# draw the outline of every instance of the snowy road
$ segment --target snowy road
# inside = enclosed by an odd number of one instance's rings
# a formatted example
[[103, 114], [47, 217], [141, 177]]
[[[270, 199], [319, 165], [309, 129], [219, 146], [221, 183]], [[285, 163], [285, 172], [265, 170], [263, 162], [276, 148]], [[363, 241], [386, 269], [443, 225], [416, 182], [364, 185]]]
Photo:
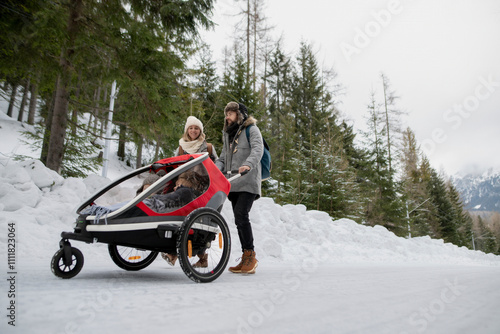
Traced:
[[484, 266], [444, 266], [360, 264], [327, 264], [319, 267], [315, 261], [304, 261], [293, 271], [283, 264], [260, 263], [257, 275], [243, 276], [225, 273], [213, 283], [197, 284], [189, 280], [179, 267], [169, 267], [159, 258], [150, 267], [138, 272], [126, 272], [115, 266], [110, 259], [98, 259], [86, 258], [86, 264], [79, 275], [69, 280], [58, 279], [50, 272], [49, 263], [24, 265], [19, 269], [17, 326], [14, 330], [3, 321], [1, 333], [155, 333], [359, 333], [500, 333], [500, 320], [498, 313], [500, 302], [500, 268]]

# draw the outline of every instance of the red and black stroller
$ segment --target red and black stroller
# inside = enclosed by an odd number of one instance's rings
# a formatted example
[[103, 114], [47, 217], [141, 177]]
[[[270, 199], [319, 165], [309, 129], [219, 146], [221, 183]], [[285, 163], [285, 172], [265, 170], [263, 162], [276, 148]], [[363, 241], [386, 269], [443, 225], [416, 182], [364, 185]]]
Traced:
[[[71, 246], [69, 239], [91, 243], [107, 243], [112, 261], [122, 269], [134, 271], [145, 268], [152, 263], [160, 252], [177, 255], [182, 269], [189, 278], [196, 282], [211, 282], [221, 275], [229, 260], [231, 244], [229, 229], [220, 212], [230, 190], [230, 181], [218, 169], [206, 153], [167, 158], [136, 170], [111, 183], [93, 195], [77, 209], [78, 216], [73, 232], [61, 232], [60, 248], [52, 258], [51, 267], [54, 274], [62, 278], [72, 278], [79, 273], [83, 265], [83, 256], [80, 250]], [[193, 171], [205, 182], [201, 194], [189, 203], [177, 208], [171, 208], [170, 212], [159, 213], [152, 210], [143, 201], [153, 194], [170, 192], [178, 176], [188, 170]], [[158, 173], [161, 169], [167, 173], [149, 187], [117, 208], [101, 206], [95, 203], [99, 198], [124, 182], [141, 174]], [[193, 265], [199, 260], [197, 254], [207, 254], [207, 267], [201, 267]]]

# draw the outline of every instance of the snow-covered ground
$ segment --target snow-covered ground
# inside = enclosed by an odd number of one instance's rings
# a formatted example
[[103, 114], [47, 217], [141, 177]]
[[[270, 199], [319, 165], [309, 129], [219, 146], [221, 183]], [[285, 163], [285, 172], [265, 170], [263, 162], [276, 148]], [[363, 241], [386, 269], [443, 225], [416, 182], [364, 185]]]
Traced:
[[[12, 159], [13, 153], [37, 156], [18, 141], [22, 125], [0, 112], [0, 235], [2, 266], [0, 290], [2, 315], [0, 325], [1, 333], [317, 333], [500, 333], [500, 279], [500, 257], [466, 249], [428, 238], [399, 238], [381, 227], [367, 227], [346, 219], [333, 221], [326, 213], [306, 210], [302, 205], [277, 205], [270, 197], [256, 201], [251, 213], [259, 266], [255, 275], [243, 276], [226, 272], [211, 284], [196, 284], [186, 277], [179, 266], [170, 267], [159, 257], [149, 268], [136, 272], [127, 272], [117, 267], [109, 257], [106, 245], [71, 242], [85, 254], [84, 269], [75, 277], [66, 281], [55, 277], [50, 270], [50, 259], [59, 248], [60, 232], [71, 231], [76, 216], [75, 208], [98, 188], [111, 180], [95, 174], [86, 179], [63, 179], [36, 160], [17, 162]], [[233, 243], [230, 265], [234, 264], [241, 253], [230, 205], [226, 204], [221, 212], [231, 228]], [[107, 176], [113, 180], [128, 170], [113, 158]], [[8, 254], [13, 242], [15, 238], [16, 246], [14, 267], [8, 268]], [[131, 189], [123, 189], [123, 193], [115, 194], [117, 202]], [[14, 319], [15, 327], [8, 323]]]

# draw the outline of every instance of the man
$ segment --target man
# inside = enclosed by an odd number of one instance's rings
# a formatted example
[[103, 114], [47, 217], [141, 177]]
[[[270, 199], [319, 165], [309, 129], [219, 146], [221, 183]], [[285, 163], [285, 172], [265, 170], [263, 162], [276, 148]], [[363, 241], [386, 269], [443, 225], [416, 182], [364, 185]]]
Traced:
[[221, 154], [215, 165], [223, 172], [236, 170], [240, 173], [247, 171], [248, 173], [232, 182], [228, 198], [232, 204], [233, 211], [243, 254], [239, 265], [228, 268], [232, 273], [254, 274], [258, 263], [254, 249], [254, 242], [252, 229], [249, 218], [249, 213], [255, 200], [261, 196], [261, 166], [260, 162], [264, 152], [262, 136], [254, 118], [248, 116], [247, 109], [244, 105], [236, 102], [229, 102], [225, 108], [225, 122], [223, 132], [223, 146]]

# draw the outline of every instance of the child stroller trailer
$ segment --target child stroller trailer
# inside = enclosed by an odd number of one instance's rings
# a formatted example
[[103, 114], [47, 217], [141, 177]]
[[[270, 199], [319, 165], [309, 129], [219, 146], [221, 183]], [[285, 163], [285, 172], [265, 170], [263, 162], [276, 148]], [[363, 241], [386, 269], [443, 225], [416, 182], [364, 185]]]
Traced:
[[[81, 251], [71, 245], [69, 239], [89, 243], [99, 242], [108, 244], [109, 253], [114, 263], [123, 269], [133, 271], [144, 269], [152, 263], [160, 252], [177, 254], [180, 265], [185, 274], [195, 282], [211, 282], [221, 275], [229, 260], [231, 243], [229, 229], [220, 212], [230, 189], [230, 183], [209, 158], [207, 153], [199, 154], [185, 155], [164, 159], [136, 170], [104, 187], [81, 205], [77, 210], [78, 218], [73, 232], [61, 232], [60, 250], [52, 257], [51, 268], [56, 276], [63, 278], [72, 278], [80, 272], [84, 263]], [[151, 195], [173, 187], [174, 180], [183, 172], [194, 169], [201, 174], [205, 173], [206, 187], [201, 195], [189, 203], [166, 213], [156, 213], [142, 201]], [[156, 173], [162, 169], [167, 173], [116, 211], [95, 205], [96, 199], [125, 181], [145, 172]], [[206, 254], [208, 266], [204, 268], [193, 265], [199, 260], [198, 254]]]

